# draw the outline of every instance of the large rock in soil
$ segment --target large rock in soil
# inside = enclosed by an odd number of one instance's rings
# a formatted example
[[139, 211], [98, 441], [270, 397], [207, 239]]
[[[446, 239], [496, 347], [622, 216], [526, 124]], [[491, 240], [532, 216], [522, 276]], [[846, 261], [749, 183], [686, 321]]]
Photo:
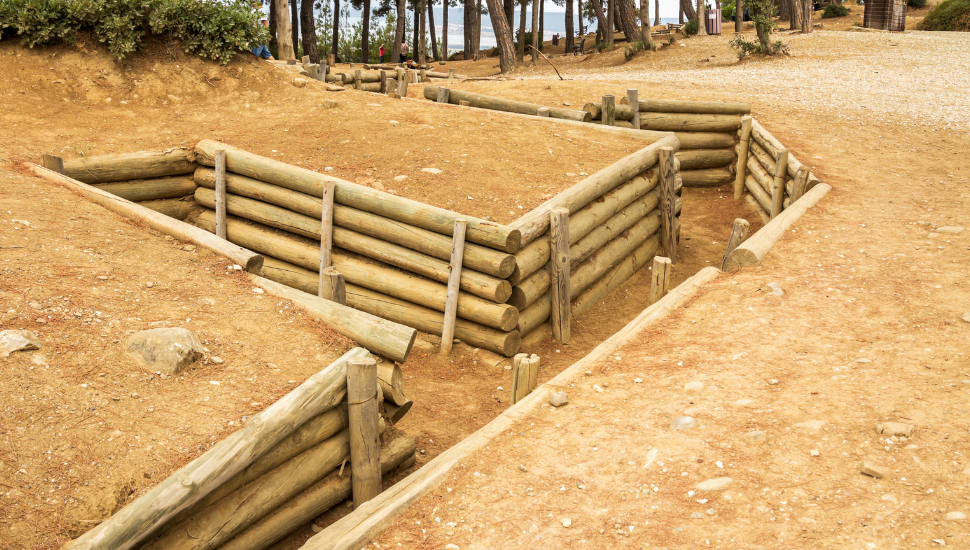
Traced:
[[20, 351], [39, 350], [42, 344], [37, 335], [29, 331], [21, 330], [5, 330], [0, 332], [0, 357], [5, 357], [14, 352]]
[[203, 348], [202, 344], [195, 334], [185, 328], [157, 328], [139, 332], [133, 335], [126, 341], [125, 348], [128, 355], [140, 365], [151, 372], [160, 372], [167, 375], [175, 375], [203, 356]]

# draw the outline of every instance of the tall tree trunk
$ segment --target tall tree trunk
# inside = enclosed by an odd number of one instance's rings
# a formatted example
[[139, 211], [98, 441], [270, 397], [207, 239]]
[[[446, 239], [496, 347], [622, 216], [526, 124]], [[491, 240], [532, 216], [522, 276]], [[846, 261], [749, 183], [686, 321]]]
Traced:
[[[632, 2], [632, 0], [617, 0], [617, 13], [619, 25], [626, 38], [629, 43], [636, 41], [639, 36], [639, 29], [637, 23], [637, 14]], [[704, 0], [698, 0], [699, 2]]]
[[394, 43], [392, 49], [392, 54], [391, 63], [399, 63], [402, 49], [401, 45], [405, 41], [406, 19], [406, 0], [397, 0], [396, 5], [396, 26]]
[[474, 58], [477, 62], [480, 56], [481, 48], [482, 14], [482, 0], [478, 0], [476, 4], [475, 17], [475, 21], [474, 44], [473, 43], [474, 51]]
[[448, 48], [448, 14], [449, 0], [442, 0], [443, 6], [442, 23], [443, 27], [441, 41], [441, 50], [442, 60], [446, 61], [449, 59]]
[[539, 5], [539, 30], [540, 42], [544, 41], [544, 9], [545, 1], [540, 0]]
[[574, 46], [574, 36], [573, 21], [574, 17], [573, 12], [573, 0], [565, 0], [565, 12], [564, 16], [565, 28], [565, 53], [568, 54], [572, 53]]
[[536, 65], [538, 60], [538, 53], [535, 52], [541, 47], [541, 39], [538, 32], [539, 20], [539, 6], [540, 0], [533, 0], [532, 11], [532, 39], [531, 41], [532, 47], [537, 49], [532, 51], [531, 56], [532, 66]]
[[[765, 53], [769, 55], [773, 55], [777, 53], [777, 49], [770, 38], [770, 33], [769, 29], [756, 23], [755, 25], [759, 41], [763, 48]], [[763, 11], [756, 6], [752, 6], [751, 9], [752, 19], [757, 21], [758, 15], [762, 15]], [[763, 15], [766, 15], [765, 19], [770, 23], [770, 18], [767, 13]]]
[[291, 27], [292, 41], [294, 52], [294, 59], [299, 50], [299, 23], [300, 13], [298, 4], [298, 0], [290, 0], [291, 14]]
[[639, 11], [639, 15], [641, 24], [640, 31], [640, 35], [645, 49], [648, 49], [652, 51], [656, 51], [656, 46], [652, 38], [649, 10], [650, 0], [641, 0], [641, 7]]
[[[440, 58], [438, 51], [437, 40], [433, 12], [433, 7], [434, 3], [433, 0], [425, 0], [427, 4], [428, 26], [433, 61], [438, 61]], [[443, 1], [447, 3], [447, 0]]]
[[[736, 0], [736, 5], [734, 21], [735, 21], [735, 32], [739, 33], [743, 32], [743, 14], [744, 8], [742, 0]], [[810, 2], [813, 0], [807, 0]]]
[[616, 4], [617, 0], [607, 0], [608, 4], [607, 9], [607, 28], [605, 31], [605, 39], [607, 47], [612, 47], [614, 44], [614, 34], [616, 19]]
[[577, 32], [577, 36], [580, 37], [585, 36], [584, 26], [583, 9], [583, 4], [582, 0], [577, 0], [578, 22]]
[[790, 30], [801, 30], [801, 16], [802, 18], [801, 4], [801, 0], [787, 0], [788, 7], [790, 16]]
[[464, 52], [463, 56], [465, 60], [473, 60], [473, 33], [475, 0], [464, 0], [464, 8], [463, 12], [464, 18]]
[[786, 20], [790, 20], [791, 14], [791, 6], [792, 0], [780, 0], [779, 10], [778, 13], [779, 17], [779, 21]]
[[801, 18], [802, 28], [802, 32], [807, 34], [813, 32], [812, 16], [813, 12], [813, 4], [812, 0], [801, 0], [802, 20]]
[[[500, 69], [502, 73], [507, 73], [515, 70], [515, 52], [513, 46], [513, 40], [510, 26], [508, 22], [505, 18], [496, 16], [492, 21], [493, 33], [494, 31], [497, 46], [499, 50], [500, 64]], [[501, 0], [487, 0], [487, 5], [490, 13], [494, 14], [498, 14], [502, 13], [503, 6], [499, 3]]]
[[419, 52], [419, 39], [421, 16], [422, 11], [421, 6], [421, 0], [414, 0], [413, 38], [410, 57], [416, 60]]
[[606, 14], [604, 12], [601, 0], [589, 0], [597, 20], [597, 41], [600, 41], [600, 34], [602, 38], [605, 42], [605, 30], [608, 25]]
[[421, 65], [425, 65], [427, 62], [426, 56], [427, 52], [427, 39], [426, 35], [427, 29], [427, 11], [425, 7], [427, 0], [420, 0], [420, 29], [419, 34], [420, 34], [418, 55], [416, 57], [417, 62]]
[[[697, 14], [693, 4], [691, 0], [680, 0], [681, 8], [683, 16], [688, 21], [692, 21], [697, 19]], [[681, 23], [683, 23], [685, 19], [681, 18]]]
[[340, 4], [340, 0], [334, 0], [333, 26], [332, 33], [332, 54], [336, 60], [338, 56], [339, 46], [339, 24]]
[[[660, 0], [655, 0], [655, 13], [654, 26], [658, 26], [661, 24], [660, 7]], [[648, 0], [642, 0], [645, 1], [650, 1]]]
[[[361, 48], [362, 52], [361, 59], [361, 63], [369, 63], [369, 43], [370, 7], [370, 0], [364, 0], [363, 2]], [[311, 2], [314, 0], [301, 0], [304, 2]]]
[[514, 20], [515, 0], [504, 0], [503, 7], [506, 18], [510, 29], [513, 28]]
[[704, 0], [697, 0], [697, 7], [696, 9], [698, 25], [698, 30], [697, 34], [700, 36], [707, 36], [706, 27], [706, 11], [704, 3]]
[[318, 64], [320, 61], [317, 45], [317, 38], [313, 13], [313, 0], [303, 0], [301, 7], [301, 27], [304, 55], [310, 56], [310, 63]]
[[277, 38], [278, 44], [278, 53], [277, 58], [281, 60], [288, 60], [295, 59], [295, 55], [292, 40], [292, 34], [290, 26], [289, 7], [286, 0], [274, 0], [274, 6]]
[[684, 14], [683, 1], [685, 0], [680, 0], [678, 12], [679, 24], [682, 25], [684, 24]]
[[525, 33], [527, 2], [529, 0], [520, 0], [520, 13], [518, 35], [518, 40], [516, 52], [516, 60], [520, 63], [524, 62], [525, 42]]
[[279, 0], [270, 0], [269, 8], [270, 6], [268, 21], [270, 36], [269, 46], [273, 48], [278, 48], [276, 17], [276, 13], [275, 3]]

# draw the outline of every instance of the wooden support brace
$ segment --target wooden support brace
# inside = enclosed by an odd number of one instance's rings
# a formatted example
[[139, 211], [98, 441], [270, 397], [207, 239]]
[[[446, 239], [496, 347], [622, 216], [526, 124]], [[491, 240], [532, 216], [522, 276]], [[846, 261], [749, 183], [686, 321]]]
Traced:
[[551, 319], [553, 334], [557, 341], [566, 344], [570, 341], [570, 276], [569, 237], [569, 210], [565, 208], [555, 208], [550, 213], [550, 233], [552, 276], [551, 280], [552, 292], [552, 298]]
[[752, 129], [752, 117], [748, 116], [744, 116], [741, 120], [741, 131], [736, 176], [734, 184], [734, 200], [740, 200], [744, 191], [744, 184], [747, 174], [747, 161]]
[[627, 98], [630, 106], [637, 106], [637, 107], [633, 109], [633, 115], [632, 124], [634, 129], [640, 129], [640, 112], [638, 107], [639, 106], [638, 93], [638, 89], [627, 89]]
[[674, 152], [672, 147], [664, 147], [660, 149], [659, 166], [660, 201], [661, 221], [661, 245], [668, 258], [673, 262], [677, 262], [677, 254], [678, 234], [675, 226], [676, 214], [675, 209], [676, 205], [674, 159]]
[[449, 103], [450, 89], [443, 87], [439, 87], [437, 97], [437, 103]]
[[778, 154], [775, 171], [772, 192], [772, 202], [771, 217], [773, 218], [779, 215], [783, 209], [783, 205], [785, 190], [785, 185], [787, 178], [787, 170], [789, 159], [789, 154], [787, 149], [782, 149]]
[[352, 474], [352, 489], [355, 509], [382, 492], [382, 482], [380, 464], [379, 419], [377, 368], [375, 359], [368, 357], [352, 359], [347, 362], [347, 394]]
[[669, 289], [669, 285], [672, 261], [669, 258], [656, 256], [653, 261], [651, 276], [650, 298], [650, 305], [654, 304], [665, 296]]
[[319, 297], [332, 301], [341, 305], [346, 305], [347, 298], [345, 278], [335, 267], [331, 266], [325, 268], [321, 273], [318, 294]]
[[791, 199], [791, 203], [793, 203], [799, 199], [805, 193], [809, 178], [809, 171], [807, 167], [803, 166], [798, 169], [798, 170], [794, 179]]
[[541, 117], [549, 117], [550, 115], [550, 109], [547, 107], [540, 107], [537, 111], [537, 115]]
[[461, 275], [465, 241], [466, 221], [458, 218], [455, 222], [449, 277], [447, 289], [440, 355], [449, 355], [452, 349], [459, 296], [459, 287]]
[[728, 257], [745, 239], [749, 230], [750, 224], [745, 219], [734, 219], [734, 223], [728, 241], [725, 254], [722, 260], [721, 271], [725, 270], [727, 266]]
[[216, 235], [222, 239], [227, 239], [227, 223], [226, 172], [226, 154], [224, 150], [217, 150], [215, 153], [215, 198], [216, 223]]
[[327, 182], [323, 188], [322, 197], [321, 234], [319, 266], [318, 271], [320, 275], [319, 284], [318, 295], [324, 297], [322, 293], [325, 286], [324, 275], [324, 270], [332, 264], [331, 256], [333, 236], [333, 220], [335, 185], [333, 182]]
[[48, 154], [43, 154], [42, 159], [42, 166], [60, 174], [64, 174], [65, 172], [63, 159], [60, 157]]
[[615, 97], [612, 95], [602, 95], [601, 111], [602, 125], [615, 126]]

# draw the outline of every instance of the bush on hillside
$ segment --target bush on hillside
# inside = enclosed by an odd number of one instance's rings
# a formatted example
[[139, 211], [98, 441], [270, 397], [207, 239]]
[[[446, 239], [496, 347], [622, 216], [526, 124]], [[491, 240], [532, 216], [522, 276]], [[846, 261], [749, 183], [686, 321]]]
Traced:
[[23, 44], [29, 47], [64, 42], [73, 43], [80, 32], [91, 32], [119, 60], [143, 46], [143, 38], [148, 34], [177, 39], [183, 43], [186, 51], [226, 64], [238, 52], [247, 50], [255, 43], [267, 43], [268, 31], [259, 24], [258, 17], [247, 0], [233, 0], [224, 3], [201, 0], [3, 0], [0, 4], [0, 39], [12, 35], [20, 37]]
[[848, 16], [849, 12], [848, 8], [843, 5], [835, 4], [833, 3], [826, 6], [821, 17], [822, 19], [828, 18], [832, 18]]
[[966, 32], [970, 31], [970, 0], [945, 0], [931, 10], [919, 25], [919, 30], [936, 31], [959, 31]]
[[697, 34], [698, 30], [698, 25], [697, 20], [690, 20], [682, 26], [682, 31], [685, 36], [689, 36]]

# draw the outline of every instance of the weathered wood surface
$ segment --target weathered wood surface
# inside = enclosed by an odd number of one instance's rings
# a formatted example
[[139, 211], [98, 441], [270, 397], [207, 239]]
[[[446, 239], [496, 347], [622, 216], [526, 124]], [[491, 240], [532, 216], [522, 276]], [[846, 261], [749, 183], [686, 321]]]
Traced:
[[651, 274], [651, 284], [649, 294], [649, 303], [654, 304], [664, 297], [668, 293], [671, 270], [671, 261], [668, 257], [654, 257]]
[[218, 149], [215, 153], [215, 185], [214, 189], [215, 197], [216, 229], [215, 233], [219, 238], [226, 239], [226, 221], [227, 217], [226, 204], [226, 177], [225, 152]]
[[[752, 135], [753, 141], [757, 142], [772, 158], [777, 158], [778, 153], [783, 149], [787, 149], [756, 120], [752, 120]], [[787, 173], [790, 178], [794, 178], [797, 174], [798, 169], [803, 166], [801, 162], [793, 156], [790, 156], [787, 168]], [[820, 182], [818, 178], [810, 172], [808, 187], [810, 189]]]
[[252, 275], [254, 282], [269, 293], [278, 297], [291, 300], [299, 307], [337, 332], [347, 337], [373, 352], [398, 362], [406, 362], [417, 333], [413, 329], [368, 313], [330, 301], [259, 276]]
[[733, 179], [732, 173], [729, 170], [721, 168], [710, 168], [708, 169], [684, 170], [679, 173], [682, 179], [683, 187], [696, 188], [703, 188], [718, 187], [730, 183]]
[[[493, 97], [452, 88], [449, 95], [449, 103], [457, 104], [461, 101], [467, 101], [469, 106], [479, 108], [503, 111], [527, 115], [538, 116], [538, 109], [546, 106], [536, 104]], [[554, 107], [549, 107], [549, 117], [584, 122], [590, 122], [590, 116], [587, 112]], [[423, 92], [425, 98], [433, 101], [437, 100], [438, 86], [426, 85]]]
[[379, 363], [377, 369], [377, 380], [381, 387], [386, 400], [385, 407], [388, 401], [400, 406], [405, 404], [409, 400], [406, 395], [404, 379], [402, 369], [395, 363]]
[[785, 196], [785, 184], [787, 177], [787, 168], [789, 160], [789, 154], [786, 148], [778, 152], [777, 163], [774, 172], [773, 184], [771, 191], [772, 202], [771, 217], [773, 218], [780, 214], [784, 207], [783, 205]]
[[520, 234], [517, 230], [495, 223], [466, 216], [328, 176], [244, 151], [240, 149], [211, 140], [202, 140], [194, 147], [195, 156], [200, 165], [213, 166], [215, 149], [225, 149], [227, 154], [227, 167], [229, 171], [317, 197], [322, 196], [323, 186], [330, 182], [336, 183], [335, 202], [423, 228], [445, 235], [451, 235], [455, 220], [460, 218], [468, 221], [468, 241], [514, 254], [521, 246]]
[[609, 126], [615, 125], [616, 119], [615, 112], [616, 108], [615, 97], [612, 95], [604, 95], [602, 98], [602, 102], [600, 107], [602, 124]]
[[[628, 89], [626, 97], [621, 99], [621, 104], [624, 98], [629, 105], [638, 105], [638, 89]], [[639, 113], [639, 109], [634, 109], [633, 117], [631, 121], [633, 128], [639, 130], [640, 128]]]
[[[744, 197], [745, 201], [753, 211], [761, 219], [763, 224], [767, 224], [770, 220], [770, 216], [768, 214], [759, 203], [757, 199], [752, 194], [746, 194]], [[746, 179], [746, 188], [748, 184]]]
[[[299, 494], [282, 506], [264, 517], [220, 548], [220, 550], [263, 550], [345, 500], [351, 496], [353, 471], [352, 467], [345, 467], [343, 475], [338, 472], [334, 472]], [[414, 439], [403, 434], [398, 434], [381, 448], [380, 459], [381, 474], [387, 475], [400, 466], [404, 466], [410, 457], [412, 461], [416, 450]]]
[[520, 230], [522, 244], [527, 245], [549, 229], [549, 214], [553, 208], [561, 207], [576, 213], [592, 201], [657, 164], [660, 148], [671, 147], [675, 150], [679, 143], [675, 137], [669, 136], [630, 155], [591, 175], [580, 182], [555, 196], [512, 223], [510, 227]]
[[798, 171], [794, 180], [790, 194], [791, 202], [797, 201], [806, 192], [807, 188], [809, 173], [808, 169], [803, 166]]
[[733, 164], [736, 158], [735, 152], [731, 149], [696, 149], [694, 150], [681, 150], [677, 152], [676, 156], [680, 163], [680, 170], [695, 170], [709, 168], [721, 168]]
[[[771, 197], [765, 189], [762, 184], [758, 182], [753, 174], [749, 170], [749, 174], [745, 181], [745, 187], [760, 207], [767, 213], [769, 213], [771, 209]], [[749, 158], [749, 169], [752, 162]]]
[[335, 186], [332, 184], [323, 187], [321, 202], [321, 213], [317, 216], [320, 221], [320, 253], [319, 264], [321, 297], [324, 287], [324, 271], [331, 266], [332, 262], [333, 233], [334, 225], [334, 196]]
[[726, 270], [728, 258], [733, 251], [743, 242], [746, 237], [750, 227], [750, 223], [745, 220], [739, 218], [734, 220], [732, 228], [726, 247], [726, 251], [722, 259], [721, 270]]
[[763, 189], [766, 193], [770, 193], [773, 186], [773, 178], [772, 174], [765, 170], [759, 162], [753, 158], [749, 156], [747, 168], [748, 168], [748, 177], [753, 178]]
[[[440, 312], [403, 300], [353, 285], [347, 285], [348, 305], [354, 308], [394, 322], [403, 324], [429, 334], [441, 334], [443, 326], [443, 316]], [[455, 336], [460, 340], [470, 345], [498, 353], [508, 357], [517, 352], [521, 343], [518, 331], [504, 332], [459, 318], [456, 323]], [[307, 292], [315, 292], [317, 281], [316, 273], [301, 267], [275, 258], [267, 258], [267, 263], [262, 272], [265, 277]]]
[[462, 259], [465, 242], [466, 225], [464, 220], [456, 220], [453, 239], [453, 247], [450, 264], [450, 274], [447, 286], [446, 300], [440, 350], [440, 355], [450, 355], [453, 345], [454, 332], [460, 295], [459, 290], [459, 285], [462, 269]]
[[792, 225], [796, 221], [810, 208], [816, 204], [832, 188], [826, 184], [819, 184], [797, 201], [774, 218], [753, 236], [739, 246], [730, 254], [725, 262], [726, 272], [736, 272], [742, 267], [754, 266], [758, 265]]
[[640, 124], [642, 129], [678, 132], [690, 131], [699, 132], [734, 132], [740, 127], [740, 116], [734, 115], [673, 114], [668, 113], [640, 112]]
[[550, 214], [551, 272], [551, 321], [554, 338], [561, 343], [568, 344], [570, 340], [570, 304], [571, 300], [570, 281], [569, 210], [563, 208], [555, 208]]
[[[751, 112], [750, 104], [744, 103], [712, 102], [681, 100], [641, 99], [638, 103], [640, 111], [647, 112], [670, 113], [701, 114], [744, 115]], [[624, 98], [620, 102], [625, 105], [633, 105], [628, 99]]]
[[[333, 222], [337, 226], [347, 228], [359, 233], [387, 241], [442, 260], [449, 260], [451, 251], [451, 237], [347, 206], [336, 204], [334, 210]], [[313, 218], [321, 218], [322, 199], [244, 176], [230, 173], [227, 179], [229, 193], [282, 207]], [[503, 279], [511, 275], [515, 266], [515, 258], [510, 254], [472, 243], [466, 243], [463, 263], [467, 268]], [[201, 166], [195, 173], [194, 180], [200, 187], [214, 188], [214, 170]]]
[[334, 302], [340, 305], [346, 305], [346, 282], [344, 276], [332, 266], [329, 266], [320, 271], [319, 286], [317, 296], [324, 299]]
[[188, 149], [177, 148], [166, 151], [154, 152], [142, 152], [102, 155], [64, 160], [64, 175], [87, 184], [100, 183], [119, 182], [188, 174], [192, 173], [197, 165], [187, 158]]
[[674, 132], [680, 143], [680, 150], [709, 149], [720, 149], [733, 147], [736, 142], [736, 137], [733, 133], [709, 132]]
[[199, 208], [193, 199], [181, 199], [167, 199], [144, 201], [138, 203], [139, 205], [169, 217], [183, 222], [187, 217]]
[[346, 362], [350, 359], [367, 355], [367, 350], [355, 348], [342, 356], [279, 400], [249, 420], [244, 426], [215, 445], [203, 455], [176, 471], [168, 478], [106, 520], [71, 543], [68, 548], [94, 550], [127, 550], [135, 547], [182, 510], [189, 507], [248, 466], [283, 440], [291, 433], [310, 419], [337, 406], [344, 397], [346, 390]]
[[347, 376], [348, 428], [351, 463], [353, 469], [352, 482], [353, 502], [355, 508], [380, 494], [382, 488], [380, 461], [379, 425], [380, 417], [377, 397], [378, 389], [376, 361], [372, 358], [358, 358], [348, 361]]
[[33, 164], [27, 166], [37, 175], [68, 188], [87, 199], [129, 219], [141, 222], [155, 230], [182, 240], [192, 242], [228, 259], [243, 267], [249, 272], [257, 272], [262, 266], [262, 256], [253, 252], [219, 238], [209, 232], [111, 194], [63, 175]]
[[573, 316], [577, 317], [599, 302], [622, 285], [640, 270], [651, 262], [659, 249], [659, 239], [651, 238], [646, 240], [643, 244], [605, 273], [593, 284], [573, 300], [571, 307]]
[[[441, 283], [447, 283], [450, 273], [448, 263], [394, 244], [360, 234], [342, 227], [336, 227], [333, 233], [333, 242], [336, 247], [331, 254], [331, 263], [337, 263], [336, 256], [341, 255], [343, 265], [347, 262], [346, 250], [377, 261], [394, 266], [411, 273], [400, 273], [401, 277], [416, 274]], [[230, 214], [293, 234], [319, 241], [319, 225], [314, 219], [282, 208], [230, 194], [227, 201]], [[462, 275], [460, 282], [461, 289], [478, 297], [499, 304], [505, 302], [511, 293], [511, 285], [506, 281], [467, 269]], [[207, 209], [213, 206], [213, 191], [200, 187], [196, 192], [196, 201]], [[319, 243], [313, 255], [315, 265], [311, 266], [296, 262], [310, 269], [317, 269], [319, 262]], [[345, 277], [350, 277], [350, 273], [338, 266]]]
[[526, 353], [519, 353], [514, 356], [512, 364], [510, 391], [510, 405], [513, 405], [528, 394], [528, 377], [529, 355]]
[[64, 163], [63, 158], [55, 155], [45, 153], [42, 156], [42, 160], [41, 165], [45, 168], [60, 174], [64, 174]]
[[734, 188], [734, 200], [740, 200], [742, 196], [744, 188], [744, 180], [746, 179], [747, 165], [747, 161], [750, 145], [750, 139], [752, 120], [751, 116], [743, 116], [740, 133], [740, 142], [738, 146], [736, 173]]
[[673, 225], [676, 217], [675, 175], [673, 161], [674, 150], [669, 147], [665, 147], [660, 150], [659, 169], [660, 210], [661, 214], [660, 241], [666, 255], [673, 263], [677, 263], [678, 253], [678, 236]]
[[[447, 286], [409, 273], [396, 270], [379, 262], [347, 253], [339, 248], [333, 250], [333, 265], [344, 277], [346, 282], [409, 301], [443, 312], [446, 304]], [[265, 253], [314, 271], [317, 267], [319, 250], [313, 243], [299, 237], [284, 235], [265, 227], [259, 227], [230, 217], [228, 225], [229, 241], [243, 243]], [[462, 291], [458, 306], [458, 317], [503, 330], [511, 330], [516, 326], [517, 312], [514, 307], [489, 301]], [[207, 230], [214, 228], [212, 211], [205, 211], [197, 220], [198, 225]]]
[[151, 200], [178, 198], [193, 194], [197, 186], [190, 176], [181, 176], [177, 177], [168, 177], [94, 185], [96, 188], [133, 202], [139, 202]]

